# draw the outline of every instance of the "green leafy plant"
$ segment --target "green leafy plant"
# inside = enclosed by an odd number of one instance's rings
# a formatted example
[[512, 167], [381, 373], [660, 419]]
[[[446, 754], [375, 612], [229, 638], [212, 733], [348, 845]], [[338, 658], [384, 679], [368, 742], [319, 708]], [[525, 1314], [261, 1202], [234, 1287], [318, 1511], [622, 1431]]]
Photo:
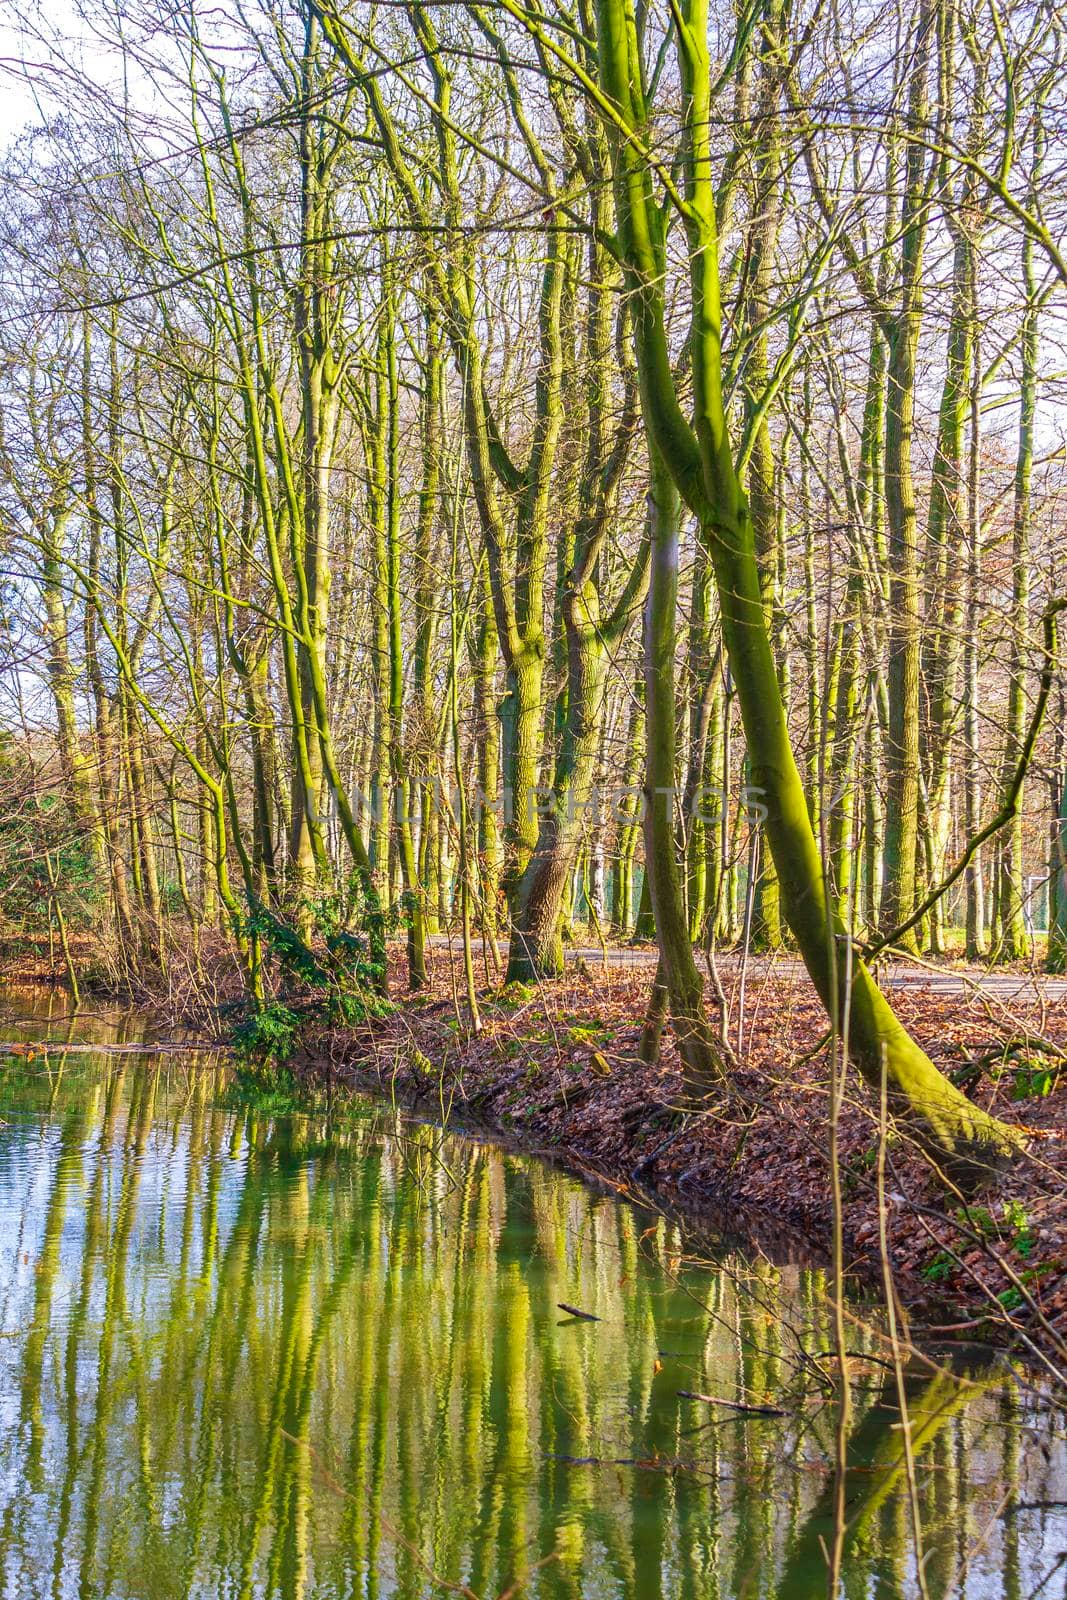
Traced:
[[996, 1220], [988, 1208], [981, 1206], [963, 1206], [956, 1209], [955, 1215], [967, 1226], [984, 1239], [991, 1239], [997, 1237], [1000, 1231]]
[[567, 1031], [568, 1037], [572, 1043], [578, 1044], [598, 1042], [606, 1037], [607, 1031], [601, 1024], [594, 1023], [592, 1024], [582, 1024], [570, 1026]]
[[955, 1258], [948, 1252], [942, 1251], [935, 1255], [921, 1270], [921, 1275], [930, 1283], [941, 1283], [947, 1281], [952, 1275], [956, 1266]]
[[335, 892], [305, 903], [301, 910], [309, 914], [310, 937], [305, 937], [295, 924], [261, 903], [251, 909], [244, 922], [244, 933], [259, 940], [266, 956], [274, 960], [280, 981], [280, 997], [242, 1019], [233, 1037], [240, 1070], [260, 1087], [291, 1086], [291, 1077], [282, 1070], [295, 1051], [302, 1029], [316, 1022], [334, 1026], [353, 1026], [391, 1010], [388, 1000], [378, 991], [383, 969], [370, 956], [370, 941], [360, 928], [350, 925], [361, 904], [354, 891], [346, 900]]
[[512, 981], [503, 987], [496, 996], [496, 1003], [502, 1010], [517, 1010], [528, 1004], [536, 992], [535, 986], [516, 981]]
[[1015, 1069], [1012, 1087], [1012, 1100], [1017, 1101], [1046, 1097], [1057, 1087], [1060, 1074], [1060, 1067], [1028, 1061]]
[[260, 1088], [287, 1089], [292, 1087], [292, 1076], [287, 1064], [293, 1052], [301, 1023], [300, 1015], [281, 1002], [274, 1002], [253, 1012], [238, 1025], [233, 1036], [233, 1044], [238, 1063], [237, 1074], [239, 1082], [251, 1083]]
[[1032, 1254], [1037, 1242], [1030, 1216], [1020, 1201], [1006, 1201], [1003, 1206], [1003, 1216], [1012, 1233], [1011, 1243], [1016, 1252], [1026, 1258]]

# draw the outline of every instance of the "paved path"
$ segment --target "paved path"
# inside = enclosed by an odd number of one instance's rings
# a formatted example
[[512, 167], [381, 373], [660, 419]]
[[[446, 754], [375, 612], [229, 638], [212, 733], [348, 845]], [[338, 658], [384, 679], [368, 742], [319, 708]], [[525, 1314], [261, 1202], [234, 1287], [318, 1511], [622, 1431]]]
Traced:
[[[927, 989], [936, 994], [959, 995], [976, 991], [991, 998], [1031, 1000], [1039, 997], [1049, 1001], [1067, 1001], [1067, 977], [1049, 977], [1038, 971], [1033, 975], [1016, 971], [991, 971], [975, 965], [933, 969], [895, 960], [879, 968], [879, 980], [886, 988]], [[782, 976], [801, 977], [805, 969], [797, 957], [760, 955], [748, 957], [747, 973], [750, 980], [765, 976], [770, 968]], [[609, 947], [606, 954], [611, 968], [642, 969], [654, 967], [657, 959], [656, 950], [650, 947]], [[568, 966], [582, 959], [594, 971], [603, 965], [604, 954], [599, 946], [566, 946], [565, 955]], [[720, 971], [726, 973], [736, 969], [742, 960], [736, 952], [718, 954], [717, 964]], [[428, 941], [434, 949], [447, 949], [450, 942], [445, 936], [434, 936]], [[461, 947], [458, 936], [451, 941], [453, 951], [458, 954]], [[474, 940], [480, 954], [480, 940]]]

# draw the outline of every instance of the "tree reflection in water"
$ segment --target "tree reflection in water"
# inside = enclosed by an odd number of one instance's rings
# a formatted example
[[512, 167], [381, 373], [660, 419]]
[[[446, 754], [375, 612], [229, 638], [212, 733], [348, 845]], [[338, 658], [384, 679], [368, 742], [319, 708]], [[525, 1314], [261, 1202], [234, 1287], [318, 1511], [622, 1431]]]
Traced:
[[[458, 1584], [485, 1598], [515, 1585], [536, 1596], [701, 1600], [744, 1595], [801, 1599], [826, 1594], [826, 1552], [833, 1534], [833, 1409], [802, 1355], [831, 1345], [820, 1274], [723, 1253], [714, 1265], [686, 1265], [674, 1226], [599, 1195], [534, 1161], [361, 1107], [339, 1118], [269, 1117], [232, 1100], [221, 1065], [55, 1054], [0, 1073], [0, 1302], [3, 1306], [0, 1567], [4, 1596], [425, 1596]], [[1062, 1445], [1040, 1402], [1002, 1368], [953, 1375], [930, 1365], [912, 1378], [909, 1405], [930, 1595], [1026, 1596], [1051, 1567], [1062, 1525], [1059, 1507], [1014, 1511], [1004, 1491], [1014, 1481], [1019, 1502], [1064, 1499]], [[895, 1388], [872, 1335], [857, 1334], [875, 1359], [857, 1364], [842, 1593], [898, 1596], [918, 1592]], [[681, 1397], [679, 1391], [782, 1402], [786, 1417], [753, 1417]], [[567, 1318], [560, 1301], [596, 1312], [597, 1323]]]

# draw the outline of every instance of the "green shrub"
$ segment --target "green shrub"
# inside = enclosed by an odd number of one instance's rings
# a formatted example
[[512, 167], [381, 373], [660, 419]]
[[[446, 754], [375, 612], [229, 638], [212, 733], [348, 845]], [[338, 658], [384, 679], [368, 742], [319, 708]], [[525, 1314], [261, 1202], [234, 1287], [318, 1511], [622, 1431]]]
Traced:
[[260, 1088], [284, 1089], [292, 1086], [292, 1076], [287, 1065], [293, 1053], [301, 1024], [301, 1017], [286, 1005], [275, 1002], [254, 1011], [238, 1025], [233, 1036], [233, 1043], [238, 1062], [238, 1080], [249, 1082]]
[[1003, 1207], [1004, 1218], [1011, 1231], [1011, 1243], [1017, 1253], [1026, 1258], [1031, 1255], [1037, 1242], [1029, 1215], [1020, 1201], [1006, 1201]]
[[955, 1258], [948, 1252], [942, 1250], [925, 1266], [921, 1270], [921, 1274], [928, 1282], [939, 1283], [947, 1281], [952, 1275], [956, 1266]]
[[305, 939], [295, 924], [262, 904], [255, 905], [243, 922], [245, 935], [259, 939], [265, 956], [276, 964], [283, 997], [261, 1006], [240, 1022], [232, 1038], [238, 1059], [238, 1074], [258, 1087], [290, 1089], [293, 1081], [286, 1067], [305, 1027], [316, 1022], [350, 1027], [390, 1011], [389, 1002], [377, 991], [383, 968], [370, 957], [368, 936], [344, 924], [341, 897], [331, 894], [304, 905], [312, 926], [312, 943]]
[[1015, 1070], [1012, 1087], [1012, 1100], [1019, 1101], [1034, 1098], [1043, 1098], [1052, 1092], [1058, 1085], [1060, 1070], [1059, 1066], [1043, 1065], [1037, 1062], [1027, 1061]]

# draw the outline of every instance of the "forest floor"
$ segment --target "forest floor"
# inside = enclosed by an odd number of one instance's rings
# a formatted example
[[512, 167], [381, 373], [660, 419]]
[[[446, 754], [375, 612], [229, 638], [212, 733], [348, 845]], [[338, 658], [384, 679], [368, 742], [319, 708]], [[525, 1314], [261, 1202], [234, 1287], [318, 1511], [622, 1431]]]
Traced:
[[[829, 1261], [833, 1218], [829, 1136], [830, 1074], [825, 1015], [800, 964], [788, 958], [721, 959], [718, 968], [725, 1005], [711, 1007], [737, 1060], [726, 1091], [695, 1106], [685, 1100], [679, 1059], [668, 1029], [655, 1067], [639, 1062], [638, 1045], [651, 977], [649, 962], [575, 952], [562, 979], [529, 988], [497, 988], [478, 955], [482, 1032], [469, 1036], [458, 947], [434, 941], [431, 986], [420, 995], [406, 995], [400, 947], [391, 979], [394, 1009], [357, 1027], [305, 1026], [292, 1067], [298, 1093], [367, 1090], [451, 1125], [490, 1132], [646, 1204], [667, 1208], [707, 1231], [737, 1235], [776, 1260]], [[980, 1103], [1026, 1131], [1027, 1151], [1008, 1168], [992, 1172], [976, 1195], [950, 1192], [906, 1132], [891, 1126], [883, 1141], [875, 1095], [850, 1071], [838, 1134], [844, 1251], [849, 1279], [857, 1289], [884, 1293], [882, 1231], [899, 1303], [908, 1309], [915, 1338], [948, 1336], [1015, 1347], [1067, 1371], [1067, 986], [1030, 973], [889, 968], [895, 1010], [936, 1063]], [[0, 948], [0, 973], [23, 979], [47, 977], [49, 951], [12, 943]], [[879, 1149], [884, 1150], [883, 1204], [878, 1181]]]

